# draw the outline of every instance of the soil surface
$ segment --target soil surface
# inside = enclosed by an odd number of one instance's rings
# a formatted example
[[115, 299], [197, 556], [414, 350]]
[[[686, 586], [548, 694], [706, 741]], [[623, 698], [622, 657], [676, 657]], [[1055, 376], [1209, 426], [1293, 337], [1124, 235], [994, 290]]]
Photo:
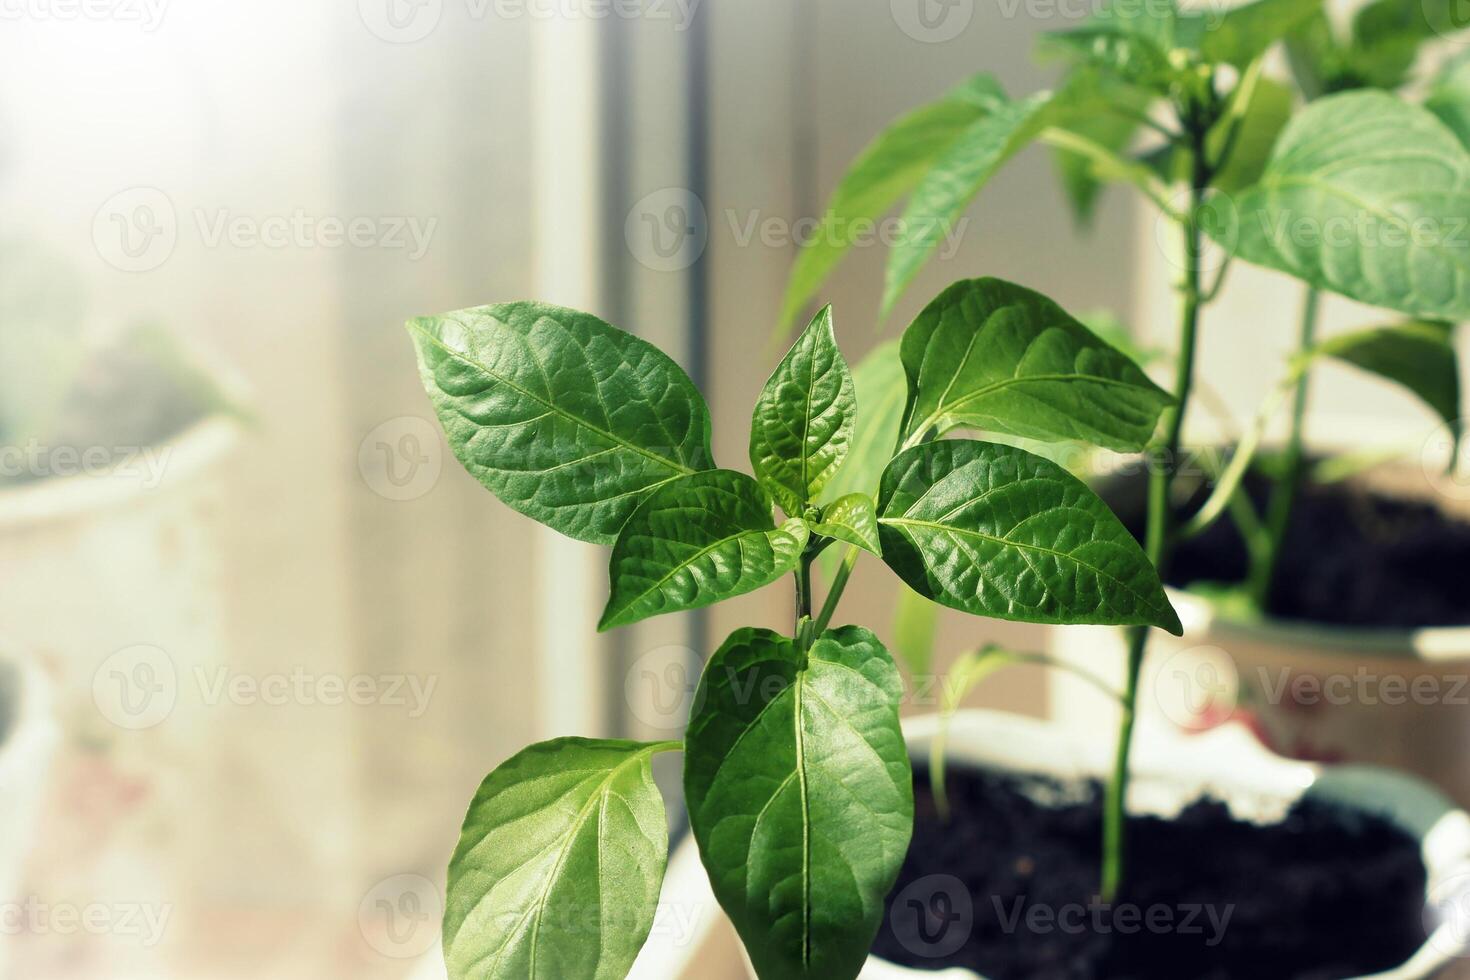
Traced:
[[[1470, 625], [1470, 576], [1463, 571], [1470, 565], [1470, 522], [1457, 519], [1429, 502], [1392, 499], [1350, 482], [1305, 486], [1297, 502], [1266, 611], [1277, 618], [1365, 628], [1407, 628]], [[1244, 542], [1227, 516], [1216, 522], [1205, 534], [1183, 544], [1176, 552], [1168, 578], [1171, 585], [1184, 586], [1200, 583], [1240, 583], [1248, 572]], [[1141, 480], [1119, 489], [1116, 510], [1125, 523], [1141, 537], [1143, 522], [1143, 484]], [[1265, 481], [1251, 479], [1246, 485], [1262, 514], [1267, 509]], [[1191, 512], [1204, 500], [1202, 493], [1182, 511]]]
[[1236, 821], [1219, 801], [1199, 800], [1174, 819], [1138, 818], [1128, 824], [1129, 884], [1110, 906], [1097, 901], [1102, 790], [1098, 784], [1065, 787], [1046, 778], [1006, 776], [957, 767], [949, 773], [952, 820], [940, 821], [925, 771], [915, 771], [916, 821], [912, 843], [873, 950], [890, 961], [925, 970], [964, 966], [994, 980], [1331, 980], [1369, 975], [1399, 965], [1425, 942], [1423, 911], [1426, 875], [1415, 841], [1385, 820], [1310, 801], [1300, 802], [1280, 824], [1258, 825]]

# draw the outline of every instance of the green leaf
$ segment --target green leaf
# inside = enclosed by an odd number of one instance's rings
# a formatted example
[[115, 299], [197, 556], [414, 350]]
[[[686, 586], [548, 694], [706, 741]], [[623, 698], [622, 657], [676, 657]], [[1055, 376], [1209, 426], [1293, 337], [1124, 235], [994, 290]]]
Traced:
[[820, 522], [811, 525], [811, 531], [860, 547], [881, 557], [881, 546], [878, 538], [874, 500], [866, 493], [856, 492], [842, 497], [823, 508]]
[[750, 454], [754, 473], [789, 516], [801, 516], [809, 502], [815, 499], [839, 468], [848, 451], [855, 420], [854, 383], [835, 339], [830, 305], [819, 312], [769, 378], [758, 399], [753, 415]]
[[716, 896], [734, 924], [761, 980], [848, 980], [860, 972], [883, 915], [885, 895], [893, 884], [907, 851], [913, 820], [911, 770], [897, 715], [903, 688], [896, 668], [879, 641], [867, 630], [851, 626], [822, 633], [805, 655], [795, 641], [767, 630], [745, 629], [733, 633], [712, 658], [703, 676], [686, 740], [685, 786], [691, 826]]
[[1461, 416], [1461, 398], [1457, 357], [1450, 329], [1442, 323], [1407, 322], [1389, 326], [1359, 331], [1333, 338], [1318, 345], [1312, 353], [1333, 358], [1401, 385], [1417, 396], [1447, 423], [1455, 426]]
[[1447, 64], [1438, 76], [1424, 102], [1425, 108], [1435, 114], [1456, 136], [1464, 146], [1470, 147], [1470, 53], [1458, 57]]
[[1057, 624], [1156, 625], [1178, 635], [1182, 630], [1153, 566], [1129, 532], [1090, 488], [1055, 464], [1013, 447], [956, 439], [917, 445], [896, 457], [885, 474], [879, 500], [879, 525], [885, 560], [917, 593], [968, 613], [1018, 621]]
[[416, 346], [421, 376], [453, 451], [469, 472], [510, 507], [573, 538], [611, 544], [625, 520], [649, 491], [678, 477], [712, 468], [709, 412], [701, 395], [679, 366], [653, 346], [586, 313], [540, 303], [520, 302], [468, 309], [407, 322]]
[[1454, 35], [1465, 27], [1460, 0], [1376, 0], [1358, 9], [1353, 19], [1351, 40], [1345, 53], [1345, 72], [1358, 84], [1388, 89], [1397, 88], [1408, 81], [1424, 44]]
[[1222, 12], [1214, 11], [1181, 15], [1180, 35], [1188, 37], [1207, 62], [1228, 64], [1243, 69], [1273, 45], [1321, 11], [1324, 0], [1256, 0]]
[[927, 674], [932, 667], [939, 608], [936, 604], [915, 592], [905, 584], [899, 585], [891, 627], [894, 650], [914, 675]]
[[915, 189], [903, 213], [903, 233], [891, 251], [886, 272], [882, 314], [886, 317], [916, 274], [943, 240], [952, 240], [962, 227], [959, 219], [972, 199], [996, 171], [1045, 127], [1050, 94], [1042, 92], [1021, 100], [1001, 102], [985, 117], [975, 122], [940, 156]]
[[702, 607], [757, 589], [794, 570], [809, 535], [803, 520], [792, 519], [777, 528], [772, 518], [770, 502], [756, 482], [744, 473], [712, 469], [669, 483], [650, 494], [627, 521], [612, 550], [610, 568], [611, 594], [598, 627], [601, 632], [655, 615]]
[[883, 471], [894, 452], [908, 392], [907, 383], [899, 353], [899, 340], [886, 341], [872, 350], [853, 370], [857, 409], [857, 418], [848, 454], [822, 495], [829, 502], [855, 492], [872, 495], [877, 492]]
[[[1294, 94], [1285, 85], [1261, 76], [1250, 89], [1233, 147], [1227, 160], [1211, 182], [1214, 187], [1227, 193], [1235, 193], [1257, 182], [1264, 171], [1277, 138], [1290, 119], [1294, 106]], [[1217, 155], [1222, 152], [1227, 141], [1227, 126], [1223, 122], [1209, 133], [1208, 144], [1210, 152]]]
[[1208, 231], [1241, 259], [1289, 273], [1313, 285], [1367, 303], [1429, 318], [1464, 319], [1470, 315], [1470, 154], [1432, 113], [1379, 91], [1360, 91], [1322, 98], [1306, 107], [1285, 129], [1259, 182], [1234, 201], [1214, 198], [1201, 217]]
[[901, 352], [911, 394], [901, 432], [910, 446], [933, 428], [941, 434], [960, 425], [1042, 440], [1078, 439], [1121, 451], [1138, 451], [1146, 445], [1171, 397], [1148, 379], [1138, 367], [1041, 294], [998, 279], [984, 278], [954, 283], [925, 308], [903, 335]]
[[802, 308], [810, 301], [831, 272], [854, 243], [857, 228], [878, 221], [900, 198], [912, 190], [936, 160], [976, 121], [986, 115], [992, 102], [1004, 100], [1004, 94], [990, 74], [975, 75], [938, 102], [920, 108], [895, 121], [856, 157], [831, 197], [822, 216], [822, 226], [799, 253], [787, 287], [777, 332], [779, 337], [785, 337]]
[[470, 806], [448, 873], [447, 906], [443, 926], [445, 958], [451, 980], [620, 980], [626, 975], [652, 927], [667, 858], [668, 838], [664, 804], [651, 773], [651, 757], [658, 752], [678, 748], [678, 744], [565, 738], [529, 746], [487, 776]]
[[[1052, 126], [1083, 138], [1116, 154], [1121, 154], [1132, 141], [1139, 127], [1138, 117], [1144, 115], [1155, 98], [1153, 93], [1118, 81], [1114, 77], [1085, 65], [1073, 69], [1056, 97], [1057, 113]], [[1071, 150], [1056, 147], [1052, 153], [1059, 178], [1078, 225], [1084, 227], [1090, 224], [1106, 175], [1099, 174], [1093, 157]]]
[[1105, 6], [1078, 29], [1064, 32], [1052, 32], [1043, 36], [1043, 52], [1058, 51], [1130, 84], [1139, 85], [1162, 94], [1166, 92], [1178, 73], [1169, 60], [1169, 52], [1175, 47], [1179, 16], [1176, 4], [1169, 0], [1141, 3], [1123, 0]]

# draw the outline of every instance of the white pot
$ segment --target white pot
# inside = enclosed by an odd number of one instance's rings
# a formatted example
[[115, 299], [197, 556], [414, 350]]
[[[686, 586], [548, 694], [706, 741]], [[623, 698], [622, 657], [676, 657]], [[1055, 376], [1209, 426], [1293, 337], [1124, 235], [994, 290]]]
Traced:
[[[1232, 723], [1200, 735], [1184, 735], [1165, 727], [1139, 723], [1128, 806], [1131, 812], [1170, 816], [1206, 793], [1227, 803], [1236, 817], [1266, 821], [1278, 818], [1307, 793], [1388, 816], [1421, 842], [1429, 880], [1428, 904], [1460, 906], [1446, 899], [1447, 889], [1456, 897], [1470, 893], [1470, 817], [1429, 787], [1410, 777], [1376, 768], [1352, 766], [1325, 767], [1281, 758], [1267, 751], [1244, 727]], [[1043, 774], [1061, 780], [1104, 778], [1111, 771], [1113, 747], [1109, 738], [1075, 738], [1055, 724], [1001, 712], [963, 711], [952, 718], [947, 755], [952, 762], [994, 770]], [[1370, 980], [1417, 980], [1427, 978], [1470, 951], [1470, 919], [1445, 922], [1408, 963], [1375, 976]], [[916, 971], [870, 957], [861, 980], [977, 980], [970, 970]], [[907, 720], [904, 730], [912, 757], [924, 760], [938, 723], [933, 715]]]
[[[1187, 731], [1200, 731], [1233, 715], [1247, 718], [1267, 745], [1280, 755], [1312, 761], [1374, 764], [1418, 775], [1441, 789], [1462, 806], [1470, 805], [1470, 628], [1430, 628], [1414, 630], [1363, 630], [1275, 620], [1237, 621], [1222, 617], [1213, 604], [1187, 590], [1170, 589], [1170, 597], [1186, 629], [1179, 639], [1154, 630], [1141, 682], [1140, 714]], [[1124, 635], [1108, 627], [1062, 627], [1049, 631], [1049, 650], [1063, 662], [1087, 669], [1121, 689], [1126, 656]], [[1117, 704], [1086, 681], [1059, 671], [1051, 676], [1051, 716], [1080, 730], [1112, 730], [1119, 716]]]
[[[0, 679], [1, 714], [11, 718], [8, 727], [0, 733], [0, 903], [19, 900], [25, 862], [30, 850], [47, 783], [47, 777], [59, 734], [52, 710], [49, 685], [41, 671], [25, 659], [0, 659], [0, 670], [8, 677]], [[6, 974], [8, 954], [7, 944], [0, 942], [0, 977]]]

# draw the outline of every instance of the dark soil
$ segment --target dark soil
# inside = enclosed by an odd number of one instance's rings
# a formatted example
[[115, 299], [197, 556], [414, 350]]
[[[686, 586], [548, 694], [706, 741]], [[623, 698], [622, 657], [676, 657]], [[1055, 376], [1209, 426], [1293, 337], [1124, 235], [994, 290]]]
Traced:
[[1369, 975], [1403, 963], [1426, 941], [1422, 917], [1427, 876], [1416, 843], [1385, 820], [1304, 799], [1278, 824], [1264, 826], [1236, 821], [1219, 801], [1199, 800], [1174, 819], [1138, 818], [1128, 824], [1129, 872], [1127, 888], [1110, 907], [1097, 902], [1102, 791], [1098, 784], [1065, 787], [1045, 778], [1005, 776], [958, 768], [949, 773], [952, 820], [939, 821], [925, 771], [915, 772], [916, 824], [911, 846], [873, 950], [892, 962], [923, 969], [967, 967], [993, 980], [1328, 980]]
[[[1265, 612], [1278, 618], [1361, 628], [1405, 628], [1470, 625], [1470, 522], [1454, 518], [1429, 502], [1392, 499], [1350, 482], [1304, 487], [1296, 506]], [[1168, 577], [1170, 585], [1243, 582], [1248, 570], [1244, 542], [1227, 515], [1199, 537], [1184, 543], [1175, 554]], [[1141, 537], [1144, 520], [1144, 481], [1132, 480], [1105, 490], [1122, 520]], [[1251, 479], [1246, 486], [1264, 514], [1267, 494], [1264, 480]], [[1203, 492], [1180, 510], [1190, 513], [1203, 502]]]

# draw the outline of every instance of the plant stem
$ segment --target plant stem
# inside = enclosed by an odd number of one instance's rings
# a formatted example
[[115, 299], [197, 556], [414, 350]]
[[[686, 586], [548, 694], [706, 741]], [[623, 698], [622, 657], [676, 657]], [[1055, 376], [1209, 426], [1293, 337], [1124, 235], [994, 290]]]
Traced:
[[814, 635], [820, 635], [827, 627], [835, 612], [860, 553], [858, 546], [849, 546], [837, 571], [826, 598], [816, 619], [813, 629]]
[[[1193, 380], [1197, 330], [1202, 302], [1200, 209], [1212, 176], [1203, 145], [1208, 127], [1192, 116], [1186, 122], [1190, 135], [1193, 160], [1189, 210], [1181, 219], [1185, 254], [1179, 348], [1174, 389], [1175, 404], [1163, 412], [1165, 436], [1154, 444], [1151, 458], [1145, 550], [1163, 579], [1173, 546], [1174, 522], [1170, 497]], [[1123, 880], [1125, 855], [1125, 808], [1130, 769], [1129, 764], [1137, 705], [1139, 681], [1149, 635], [1147, 627], [1136, 627], [1130, 630], [1126, 681], [1122, 701], [1122, 717], [1113, 775], [1108, 785], [1104, 807], [1104, 830], [1101, 896], [1106, 903], [1114, 899]]]
[[810, 619], [812, 613], [811, 556], [803, 554], [800, 559], [795, 573], [796, 585], [796, 600], [795, 621], [797, 634], [799, 635], [803, 620]]
[[[1261, 552], [1259, 560], [1252, 563], [1249, 585], [1250, 596], [1257, 610], [1264, 611], [1273, 586], [1281, 552], [1299, 491], [1304, 465], [1304, 423], [1309, 400], [1310, 371], [1303, 367], [1296, 385], [1289, 430], [1280, 477], [1272, 490], [1267, 513], [1267, 545]], [[1299, 329], [1298, 355], [1305, 354], [1314, 344], [1319, 315], [1320, 293], [1316, 288], [1308, 288], [1304, 298]]]

